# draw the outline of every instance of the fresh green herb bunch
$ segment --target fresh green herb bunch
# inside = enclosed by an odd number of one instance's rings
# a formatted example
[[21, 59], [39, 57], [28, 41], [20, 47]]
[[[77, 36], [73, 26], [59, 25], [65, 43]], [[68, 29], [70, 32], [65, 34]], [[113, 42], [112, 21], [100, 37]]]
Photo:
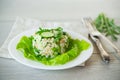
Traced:
[[98, 16], [94, 21], [94, 23], [96, 27], [98, 30], [99, 31], [103, 33], [107, 36], [109, 36], [113, 39], [112, 40], [116, 41], [118, 39], [117, 36], [120, 35], [120, 26], [117, 26], [114, 21], [114, 19], [111, 19], [107, 17], [104, 13], [99, 14]]

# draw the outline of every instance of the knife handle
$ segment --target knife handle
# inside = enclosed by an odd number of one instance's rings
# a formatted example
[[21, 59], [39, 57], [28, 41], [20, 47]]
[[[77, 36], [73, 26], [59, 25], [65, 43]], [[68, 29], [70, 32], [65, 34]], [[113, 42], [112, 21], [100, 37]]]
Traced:
[[104, 62], [105, 61], [107, 63], [109, 63], [110, 59], [110, 58], [109, 54], [105, 51], [102, 45], [100, 40], [98, 39], [100, 38], [96, 38], [95, 41], [96, 45], [98, 48], [100, 52], [100, 54]]

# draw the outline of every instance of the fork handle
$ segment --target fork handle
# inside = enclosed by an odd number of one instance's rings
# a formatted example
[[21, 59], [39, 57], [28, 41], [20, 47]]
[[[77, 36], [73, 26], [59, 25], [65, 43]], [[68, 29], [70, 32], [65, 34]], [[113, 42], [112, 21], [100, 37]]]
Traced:
[[96, 45], [98, 48], [100, 52], [100, 54], [104, 62], [105, 61], [107, 63], [109, 63], [110, 59], [110, 58], [109, 54], [105, 51], [102, 45], [100, 40], [98, 39], [100, 38], [96, 38], [95, 41]]

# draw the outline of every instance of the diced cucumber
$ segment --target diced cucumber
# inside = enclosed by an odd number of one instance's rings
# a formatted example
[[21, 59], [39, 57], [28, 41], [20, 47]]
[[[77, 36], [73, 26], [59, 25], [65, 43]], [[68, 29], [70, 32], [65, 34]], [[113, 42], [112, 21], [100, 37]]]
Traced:
[[55, 35], [51, 32], [44, 32], [40, 34], [42, 35], [40, 36], [45, 37], [51, 37]]

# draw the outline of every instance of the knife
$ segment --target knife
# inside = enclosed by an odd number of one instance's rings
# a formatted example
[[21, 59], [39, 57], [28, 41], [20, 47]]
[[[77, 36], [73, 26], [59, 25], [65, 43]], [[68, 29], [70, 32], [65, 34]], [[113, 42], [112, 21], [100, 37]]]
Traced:
[[98, 47], [101, 57], [102, 58], [104, 62], [109, 63], [110, 61], [110, 56], [109, 55], [103, 47], [103, 46], [100, 40], [100, 36], [98, 35], [103, 35], [98, 31], [97, 30], [95, 27], [94, 28], [91, 22], [91, 18], [83, 18], [82, 21], [86, 26], [87, 27], [89, 31], [89, 35], [90, 37], [96, 45]]

